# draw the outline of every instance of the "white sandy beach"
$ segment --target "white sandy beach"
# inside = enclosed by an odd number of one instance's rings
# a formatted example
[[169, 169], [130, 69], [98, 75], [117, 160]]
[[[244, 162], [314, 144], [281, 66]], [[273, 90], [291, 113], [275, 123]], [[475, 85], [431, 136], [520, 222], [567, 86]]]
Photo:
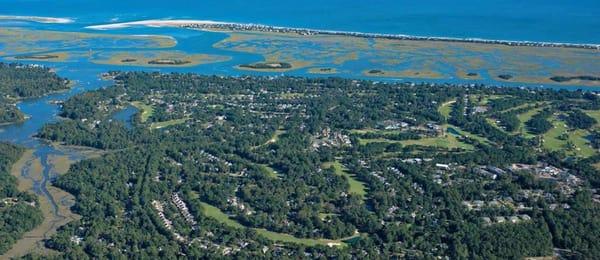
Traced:
[[194, 26], [201, 27], [204, 25], [218, 25], [243, 27], [244, 30], [271, 31], [275, 30], [286, 31], [304, 31], [314, 34], [337, 35], [376, 38], [383, 38], [409, 40], [442, 41], [457, 42], [464, 42], [488, 44], [498, 44], [522, 46], [551, 47], [574, 47], [600, 50], [600, 44], [588, 44], [549, 42], [517, 41], [511, 40], [501, 40], [474, 38], [459, 38], [447, 37], [425, 36], [398, 34], [372, 33], [343, 31], [329, 30], [320, 30], [304, 28], [285, 27], [248, 23], [237, 23], [206, 20], [191, 20], [177, 19], [173, 20], [161, 19], [153, 19], [151, 20], [146, 20], [118, 23], [96, 25], [84, 27], [87, 29], [102, 30], [119, 29], [137, 26], [154, 27], [175, 27]]
[[101, 30], [119, 29], [136, 26], [159, 27], [178, 27], [183, 25], [198, 24], [231, 24], [226, 22], [221, 22], [206, 20], [160, 20], [157, 19], [153, 20], [146, 20], [129, 22], [108, 24], [88, 26], [84, 28], [88, 29]]
[[74, 21], [73, 19], [67, 18], [48, 17], [34, 16], [20, 16], [4, 15], [0, 15], [0, 20], [12, 20], [25, 21], [29, 21], [41, 23], [51, 23], [60, 24], [73, 23]]

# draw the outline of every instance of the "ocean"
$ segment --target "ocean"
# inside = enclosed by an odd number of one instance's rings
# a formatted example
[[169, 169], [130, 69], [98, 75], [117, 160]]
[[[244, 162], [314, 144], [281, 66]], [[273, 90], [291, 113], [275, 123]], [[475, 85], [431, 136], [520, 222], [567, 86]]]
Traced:
[[83, 25], [150, 19], [170, 18], [175, 19], [194, 19], [224, 21], [322, 29], [431, 36], [458, 37], [475, 37], [493, 39], [585, 43], [600, 43], [600, 1], [596, 0], [483, 0], [457, 0], [453, 1], [441, 0], [418, 1], [408, 0], [348, 0], [310, 1], [268, 0], [255, 1], [245, 0], [221, 1], [211, 0], [197, 1], [179, 0], [163, 1], [149, 0], [117, 1], [113, 0], [95, 1], [73, 0], [44, 1], [39, 0], [0, 0], [0, 15], [29, 15], [72, 18], [76, 20], [76, 24], [67, 25], [63, 27], [79, 28]]

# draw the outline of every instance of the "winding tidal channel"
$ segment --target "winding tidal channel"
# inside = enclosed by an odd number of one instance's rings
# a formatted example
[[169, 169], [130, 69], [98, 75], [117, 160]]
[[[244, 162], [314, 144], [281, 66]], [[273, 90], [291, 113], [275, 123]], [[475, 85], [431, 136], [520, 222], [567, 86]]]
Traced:
[[76, 85], [68, 91], [53, 94], [39, 98], [24, 100], [18, 104], [19, 109], [30, 117], [27, 121], [15, 124], [0, 126], [0, 140], [22, 146], [28, 149], [17, 163], [12, 167], [12, 174], [19, 179], [18, 190], [30, 192], [37, 195], [44, 218], [43, 223], [23, 236], [8, 252], [0, 257], [4, 258], [19, 257], [31, 252], [42, 253], [47, 253], [43, 246], [43, 240], [53, 235], [59, 227], [79, 218], [79, 216], [71, 212], [70, 208], [74, 203], [74, 197], [70, 194], [51, 185], [58, 176], [67, 172], [70, 166], [77, 161], [101, 155], [103, 152], [79, 147], [67, 147], [46, 142], [35, 137], [36, 132], [45, 124], [61, 120], [58, 116], [59, 106], [57, 101], [63, 101], [78, 93], [95, 89], [112, 83], [100, 80], [95, 70], [77, 69], [79, 70], [66, 70], [57, 72], [62, 76], [77, 81]]

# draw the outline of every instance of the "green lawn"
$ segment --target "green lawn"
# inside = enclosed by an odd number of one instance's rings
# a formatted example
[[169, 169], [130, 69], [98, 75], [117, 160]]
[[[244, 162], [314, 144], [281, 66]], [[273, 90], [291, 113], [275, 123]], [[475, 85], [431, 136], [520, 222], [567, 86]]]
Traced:
[[370, 143], [401, 143], [401, 141], [382, 138], [367, 139], [359, 138], [359, 144], [362, 145], [366, 145]]
[[[392, 140], [383, 138], [367, 139], [359, 138], [359, 145], [365, 145], [371, 143], [399, 143], [405, 146], [416, 145], [420, 146], [435, 147], [451, 149], [458, 148], [468, 150], [472, 150], [474, 149], [473, 145], [465, 143], [460, 141], [456, 135], [448, 133], [440, 136], [434, 137], [429, 137], [413, 140]], [[451, 126], [449, 127], [453, 128], [461, 135], [472, 138], [480, 142], [485, 143], [491, 143], [490, 141], [483, 137], [468, 133], [455, 126]], [[448, 126], [445, 125], [441, 127], [447, 128]]]
[[[336, 240], [320, 239], [316, 239], [298, 238], [288, 234], [280, 233], [269, 231], [265, 229], [259, 228], [251, 228], [261, 235], [269, 239], [274, 241], [301, 244], [308, 246], [324, 245], [339, 246], [346, 246], [348, 245], [342, 241], [344, 240], [353, 238], [354, 236], [342, 239]], [[203, 213], [207, 216], [213, 218], [222, 223], [228, 226], [235, 228], [243, 229], [247, 227], [232, 219], [218, 208], [206, 203], [201, 202], [203, 209]]]
[[153, 114], [154, 112], [154, 108], [151, 106], [139, 101], [135, 101], [135, 102], [130, 103], [139, 110], [140, 110], [141, 114], [141, 122], [143, 123], [147, 121]]
[[527, 121], [528, 121], [535, 115], [537, 114], [544, 109], [544, 107], [540, 107], [538, 108], [533, 108], [529, 110], [528, 111], [517, 115], [517, 117], [523, 126]]
[[[359, 138], [359, 145], [365, 145], [371, 143], [399, 143], [405, 146], [416, 145], [420, 146], [435, 147], [450, 149], [458, 148], [468, 150], [473, 150], [474, 146], [467, 143], [461, 142], [458, 138], [462, 136], [474, 139], [479, 142], [485, 144], [494, 144], [484, 137], [467, 132], [456, 126], [447, 124], [440, 127], [447, 129], [452, 128], [459, 134], [457, 135], [453, 134], [448, 131], [443, 135], [435, 137], [429, 137], [413, 140], [392, 140], [384, 138], [379, 138], [369, 139]], [[386, 133], [391, 131], [363, 129], [361, 130], [351, 130], [355, 133], [366, 133], [371, 132]]]
[[[389, 130], [379, 129], [368, 128], [364, 129], [356, 129], [350, 130], [350, 133], [355, 134], [366, 134], [371, 133], [380, 135], [384, 136], [389, 135], [395, 135], [400, 133], [404, 131], [402, 130]], [[377, 139], [372, 139], [375, 140], [388, 140], [385, 137]], [[377, 142], [375, 141], [367, 141], [370, 139], [365, 139], [365, 144], [371, 142]], [[389, 140], [386, 142], [394, 142], [393, 140]]]
[[[525, 123], [530, 120], [533, 116], [537, 114], [546, 107], [542, 106], [537, 108], [533, 108], [523, 113], [516, 115], [520, 123], [519, 127], [515, 130], [514, 134], [520, 134], [526, 138], [532, 138], [536, 136], [532, 134], [527, 130]], [[505, 132], [507, 132], [503, 128], [498, 125], [494, 120], [490, 118], [486, 118], [487, 122], [491, 125]], [[532, 104], [525, 104], [520, 106], [503, 111], [506, 112], [513, 110], [524, 108]]]
[[567, 142], [563, 140], [559, 140], [558, 137], [567, 130], [565, 126], [564, 127], [564, 122], [561, 122], [555, 119], [551, 121], [554, 127], [544, 134], [543, 139], [544, 137], [544, 147], [550, 150], [556, 150], [565, 148], [563, 147], [566, 143]]
[[485, 95], [482, 100], [478, 105], [486, 105], [492, 100], [499, 99], [505, 97], [504, 95]]
[[456, 101], [454, 100], [443, 103], [438, 109], [439, 113], [447, 119], [449, 118], [452, 108], [452, 103], [453, 105]]
[[537, 114], [544, 109], [544, 107], [540, 107], [538, 108], [534, 108], [524, 113], [518, 114], [517, 117], [519, 119], [520, 123], [519, 128], [518, 126], [517, 132], [518, 132], [527, 138], [531, 138], [535, 136], [528, 131], [526, 127], [526, 122], [530, 120], [533, 116]]
[[159, 129], [174, 125], [185, 123], [188, 119], [189, 118], [185, 118], [181, 119], [178, 119], [160, 122], [157, 122], [153, 123], [150, 125], [150, 129]]
[[586, 130], [583, 130], [579, 129], [570, 133], [572, 133], [572, 134], [569, 139], [570, 141], [574, 143], [575, 147], [577, 147], [576, 154], [582, 157], [590, 157], [596, 154], [596, 150], [592, 148], [589, 142], [589, 141], [585, 138], [591, 134]]
[[286, 131], [281, 129], [277, 129], [269, 140], [267, 140], [264, 144], [254, 147], [255, 149], [264, 146], [274, 143], [275, 143], [279, 140], [280, 136], [286, 133]]
[[385, 130], [369, 128], [365, 128], [367, 129], [354, 129], [350, 130], [350, 133], [355, 134], [365, 134], [369, 133], [386, 134], [392, 134], [398, 132], [397, 130]]
[[532, 105], [528, 103], [524, 103], [526, 104], [523, 104], [513, 107], [500, 111], [504, 113], [506, 112], [509, 112], [515, 110], [526, 108], [527, 107]]
[[489, 124], [502, 131], [507, 132], [501, 127], [500, 127], [496, 121], [497, 120], [495, 120], [491, 118], [486, 118], [486, 120]]
[[432, 137], [424, 138], [416, 140], [405, 140], [400, 142], [405, 146], [415, 145], [437, 147], [451, 149], [458, 148], [468, 150], [472, 150], [475, 148], [470, 144], [464, 143], [459, 140], [456, 135], [450, 134], [446, 134], [438, 137]]
[[274, 169], [267, 165], [263, 164], [257, 164], [257, 165], [261, 171], [267, 175], [272, 178], [281, 178], [281, 177]]
[[201, 203], [203, 210], [203, 212], [206, 216], [211, 217], [227, 225], [228, 226], [236, 228], [246, 228], [238, 222], [232, 219], [218, 208], [206, 203], [202, 202]]
[[[461, 135], [469, 138], [474, 139], [479, 142], [484, 144], [488, 144], [492, 145], [494, 143], [492, 142], [486, 138], [466, 131], [457, 126], [451, 125], [447, 124], [449, 125], [443, 125], [442, 127], [446, 129], [451, 128], [452, 128], [456, 131]], [[467, 150], [470, 146], [472, 150], [472, 145], [460, 142], [463, 146], [464, 144]], [[461, 141], [457, 140], [455, 140], [459, 142]]]
[[337, 216], [340, 214], [332, 213], [319, 213], [319, 217], [321, 220], [325, 220], [328, 217], [333, 216]]
[[[589, 157], [595, 154], [595, 150], [591, 147], [585, 137], [590, 134], [588, 131], [579, 129], [575, 130], [569, 130], [565, 123], [552, 116], [551, 121], [554, 127], [547, 132], [543, 137], [544, 141], [544, 148], [545, 148], [551, 151], [564, 151], [568, 155], [583, 157]], [[567, 135], [567, 139], [562, 141], [559, 137], [565, 132]], [[575, 148], [570, 148], [568, 145], [569, 142], [573, 144]]]
[[364, 183], [360, 181], [355, 178], [354, 174], [349, 173], [347, 168], [339, 162], [335, 161], [336, 162], [323, 163], [322, 168], [326, 169], [334, 166], [335, 173], [342, 176], [346, 177], [349, 183], [349, 192], [355, 194], [359, 195], [364, 198], [367, 193], [367, 189]]
[[280, 136], [284, 134], [285, 132], [286, 134], [286, 131], [281, 129], [277, 129], [279, 130], [276, 130], [272, 137], [268, 142], [270, 143], [274, 143], [278, 141]]
[[600, 129], [600, 110], [587, 110], [583, 112], [587, 113], [590, 117], [595, 118], [598, 123], [595, 126], [595, 128]]

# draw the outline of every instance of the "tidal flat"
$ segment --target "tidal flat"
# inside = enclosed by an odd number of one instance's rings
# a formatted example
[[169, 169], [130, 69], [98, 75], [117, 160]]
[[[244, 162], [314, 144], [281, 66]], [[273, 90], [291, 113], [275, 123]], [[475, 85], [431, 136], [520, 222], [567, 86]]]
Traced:
[[308, 73], [313, 74], [330, 75], [334, 74], [338, 74], [339, 72], [336, 68], [324, 67], [313, 67], [315, 68], [310, 68], [308, 69]]
[[[57, 252], [49, 250], [44, 246], [44, 241], [56, 233], [58, 228], [72, 221], [80, 219], [80, 216], [69, 209], [76, 203], [74, 196], [65, 191], [51, 185], [50, 182], [53, 176], [65, 174], [71, 165], [80, 159], [97, 157], [103, 154], [104, 152], [88, 148], [81, 148], [55, 145], [53, 147], [57, 153], [48, 154], [47, 156], [40, 156], [37, 150], [27, 150], [17, 162], [13, 166], [11, 170], [11, 174], [18, 179], [18, 191], [29, 192], [38, 196], [39, 206], [44, 217], [43, 223], [27, 233], [19, 240], [2, 257], [12, 258], [13, 257], [20, 257], [30, 253], [35, 253], [45, 255], [52, 255]], [[76, 152], [79, 154], [77, 160], [70, 155]]]
[[154, 67], [186, 67], [195, 66], [203, 64], [215, 63], [227, 61], [232, 58], [228, 56], [203, 54], [189, 53], [178, 51], [172, 51], [139, 51], [117, 52], [110, 52], [100, 53], [93, 58], [90, 59], [92, 63], [110, 65], [131, 66]]
[[175, 39], [169, 36], [151, 35], [125, 35], [72, 32], [37, 30], [18, 28], [0, 28], [0, 44], [3, 54], [1, 55], [11, 55], [15, 56], [33, 53], [48, 52], [55, 52], [63, 50], [78, 49], [92, 50], [95, 48], [113, 48], [117, 49], [136, 48], [167, 48], [174, 47], [177, 43]]
[[[359, 37], [348, 35], [305, 35], [277, 32], [213, 30], [204, 33], [213, 35], [207, 38], [201, 36], [191, 40], [169, 36], [191, 28], [180, 28], [160, 29], [164, 35], [138, 35], [53, 31], [9, 27], [0, 29], [0, 58], [13, 61], [25, 61], [91, 63], [100, 65], [166, 68], [182, 67], [195, 69], [201, 65], [219, 63], [209, 73], [226, 71], [231, 74], [248, 72], [329, 75], [335, 74], [345, 77], [363, 77], [396, 80], [419, 80], [428, 79], [452, 82], [520, 85], [521, 84], [538, 85], [600, 87], [600, 73], [597, 69], [600, 65], [600, 50], [588, 48], [575, 48], [551, 46], [510, 46], [503, 44], [468, 42], [394, 39]], [[290, 66], [270, 66], [276, 64], [285, 64]], [[211, 39], [216, 35], [224, 36]]]
[[363, 71], [363, 75], [371, 77], [389, 77], [400, 78], [405, 77], [412, 78], [435, 79], [440, 79], [444, 76], [438, 72], [430, 70], [415, 70], [411, 69], [396, 71], [383, 70], [377, 69], [372, 70], [367, 70]]
[[[556, 47], [512, 46], [463, 42], [452, 42], [417, 40], [371, 39], [348, 36], [316, 35], [301, 35], [285, 33], [259, 32], [222, 32], [228, 34], [228, 38], [214, 44], [213, 48], [261, 55], [264, 60], [256, 62], [283, 62], [291, 64], [300, 64], [284, 71], [294, 70], [310, 66], [331, 67], [341, 70], [349, 70], [350, 74], [375, 77], [411, 78], [422, 79], [429, 78], [434, 79], [489, 80], [501, 82], [506, 81], [517, 83], [568, 85], [575, 82], [579, 85], [590, 86], [600, 86], [600, 81], [590, 80], [577, 80], [577, 78], [594, 78], [599, 76], [596, 68], [600, 67], [600, 50]], [[559, 76], [576, 78], [571, 82], [554, 81], [550, 78]], [[510, 79], [497, 78], [500, 75], [511, 75]], [[377, 70], [384, 73], [367, 73], [373, 70]], [[237, 65], [236, 69], [247, 69]], [[309, 73], [318, 73], [313, 70]]]
[[66, 52], [49, 52], [45, 53], [31, 54], [18, 55], [6, 58], [7, 60], [16, 61], [47, 61], [60, 62], [64, 62], [75, 56], [74, 53]]
[[[338, 67], [349, 61], [355, 61], [359, 59], [359, 53], [355, 50], [368, 48], [368, 40], [353, 37], [331, 36], [303, 36], [294, 34], [276, 33], [240, 32], [232, 32], [228, 33], [228, 38], [214, 44], [213, 47], [218, 49], [262, 55], [264, 60], [256, 62], [265, 63], [287, 63], [292, 65], [292, 68], [277, 70], [280, 71], [286, 71], [295, 70], [312, 66], [319, 66], [336, 65], [332, 67]], [[236, 66], [237, 69], [249, 70], [240, 66]]]
[[39, 195], [38, 196], [39, 205], [44, 217], [43, 223], [27, 233], [3, 256], [8, 258], [13, 257], [19, 257], [31, 253], [52, 253], [45, 249], [43, 240], [49, 238], [61, 226], [71, 221], [79, 218], [79, 216], [71, 212], [69, 208], [54, 203], [53, 201], [67, 200], [73, 202], [75, 201], [73, 196], [61, 190], [54, 188], [48, 189], [48, 193], [51, 198], [46, 197], [41, 191], [41, 186], [45, 177], [42, 163], [40, 158], [36, 156], [34, 150], [28, 150], [23, 155], [12, 167], [11, 174], [18, 179], [18, 187], [19, 191], [24, 191]]

